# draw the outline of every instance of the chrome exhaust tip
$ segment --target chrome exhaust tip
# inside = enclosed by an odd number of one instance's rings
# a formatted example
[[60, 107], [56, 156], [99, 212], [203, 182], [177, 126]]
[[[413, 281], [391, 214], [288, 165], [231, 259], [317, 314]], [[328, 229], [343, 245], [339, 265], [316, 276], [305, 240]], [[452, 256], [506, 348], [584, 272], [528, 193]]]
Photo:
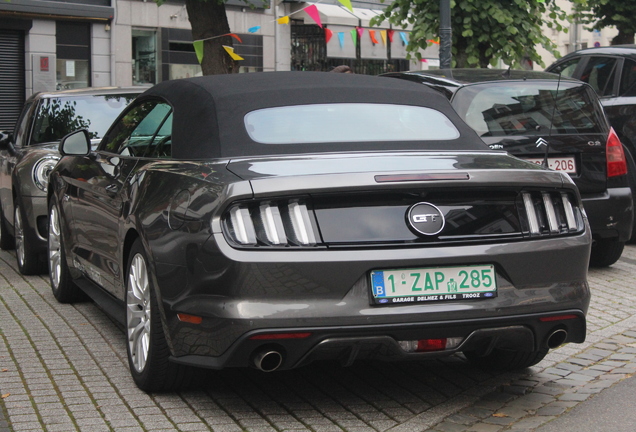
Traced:
[[271, 372], [277, 370], [281, 366], [283, 361], [283, 357], [281, 353], [277, 351], [271, 350], [263, 350], [257, 354], [254, 358], [254, 364], [256, 368], [264, 372]]
[[564, 343], [566, 339], [568, 334], [566, 330], [562, 329], [557, 329], [548, 336], [547, 343], [548, 346], [551, 350], [560, 346]]

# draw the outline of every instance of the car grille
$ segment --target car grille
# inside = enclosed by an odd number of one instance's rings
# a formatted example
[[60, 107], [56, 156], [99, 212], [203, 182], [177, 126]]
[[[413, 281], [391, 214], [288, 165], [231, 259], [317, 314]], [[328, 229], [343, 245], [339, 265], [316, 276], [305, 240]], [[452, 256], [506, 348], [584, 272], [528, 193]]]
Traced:
[[[479, 243], [541, 238], [578, 234], [584, 230], [583, 211], [577, 196], [571, 191], [549, 190], [498, 191], [486, 190], [456, 191], [441, 190], [432, 192], [331, 194], [305, 196], [288, 199], [274, 199], [237, 202], [229, 207], [223, 219], [224, 234], [231, 245], [241, 248], [306, 248], [327, 247], [430, 246], [448, 243]], [[445, 224], [442, 230], [434, 235], [423, 235], [410, 224], [407, 216], [411, 207], [420, 203], [430, 203], [443, 214]]]

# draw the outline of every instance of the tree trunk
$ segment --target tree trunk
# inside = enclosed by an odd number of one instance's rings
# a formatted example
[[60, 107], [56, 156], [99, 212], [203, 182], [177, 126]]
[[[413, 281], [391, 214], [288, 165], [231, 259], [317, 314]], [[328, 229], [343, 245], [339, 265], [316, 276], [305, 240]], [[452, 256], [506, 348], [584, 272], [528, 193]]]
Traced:
[[230, 33], [229, 25], [226, 13], [225, 3], [218, 0], [185, 0], [188, 17], [191, 24], [193, 40], [204, 40], [203, 58], [201, 64], [203, 75], [225, 74], [238, 72], [239, 67], [238, 62], [232, 59], [223, 47], [223, 45], [233, 47], [233, 38], [229, 36], [216, 37], [218, 36]]
[[634, 30], [621, 30], [620, 28], [618, 29], [619, 33], [611, 40], [611, 45], [628, 44], [634, 44], [635, 38], [635, 34]]

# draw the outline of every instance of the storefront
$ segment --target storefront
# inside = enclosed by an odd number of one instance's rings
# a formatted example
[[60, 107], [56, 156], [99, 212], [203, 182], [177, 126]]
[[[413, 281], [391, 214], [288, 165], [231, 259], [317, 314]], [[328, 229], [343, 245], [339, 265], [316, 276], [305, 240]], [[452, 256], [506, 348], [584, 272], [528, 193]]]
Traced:
[[[341, 4], [309, 3], [294, 3], [289, 10], [292, 18], [291, 37], [292, 50], [291, 57], [291, 69], [296, 70], [329, 71], [338, 65], [345, 64], [349, 66], [357, 73], [375, 75], [390, 71], [403, 71], [423, 68], [419, 61], [407, 60], [406, 47], [410, 33], [408, 29], [395, 29], [387, 22], [371, 27], [371, 20], [380, 13], [382, 4], [376, 5], [379, 9], [371, 9], [354, 7], [350, 10]], [[429, 56], [434, 62], [438, 57], [437, 45], [433, 46], [421, 51], [424, 60]]]

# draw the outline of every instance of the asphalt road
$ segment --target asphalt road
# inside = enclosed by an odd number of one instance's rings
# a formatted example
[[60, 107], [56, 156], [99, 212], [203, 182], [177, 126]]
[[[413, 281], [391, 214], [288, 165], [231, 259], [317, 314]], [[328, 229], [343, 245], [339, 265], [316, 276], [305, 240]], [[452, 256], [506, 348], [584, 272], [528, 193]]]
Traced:
[[298, 370], [266, 374], [255, 370], [202, 371], [196, 387], [179, 393], [147, 394], [137, 389], [128, 373], [124, 332], [91, 302], [64, 306], [53, 299], [46, 277], [22, 277], [17, 271], [13, 254], [0, 251], [0, 431], [208, 431], [301, 432], [424, 431], [447, 432], [551, 431], [565, 421], [579, 432], [604, 429], [584, 429], [575, 425], [606, 418], [620, 422], [634, 419], [600, 411], [588, 418], [580, 414], [606, 399], [605, 405], [628, 408], [627, 398], [633, 398], [633, 380], [621, 382], [636, 372], [636, 246], [628, 246], [621, 260], [611, 268], [590, 270], [589, 279], [594, 294], [588, 317], [588, 338], [584, 344], [570, 344], [553, 351], [537, 366], [517, 373], [486, 373], [467, 364], [460, 356], [415, 363], [357, 363], [345, 369], [336, 364], [315, 364]]

